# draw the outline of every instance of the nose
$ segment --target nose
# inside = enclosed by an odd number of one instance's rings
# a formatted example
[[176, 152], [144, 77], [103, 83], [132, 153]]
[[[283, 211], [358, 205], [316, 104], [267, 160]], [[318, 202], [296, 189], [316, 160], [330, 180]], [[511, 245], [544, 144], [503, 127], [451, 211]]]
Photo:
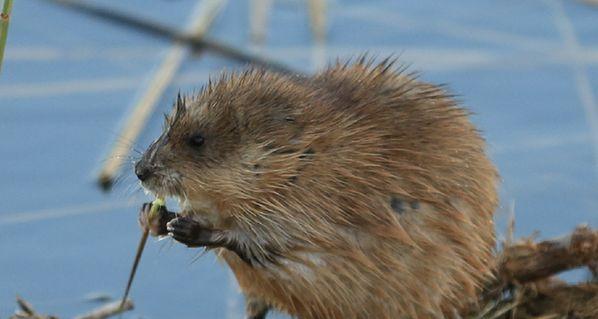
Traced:
[[151, 175], [151, 171], [147, 165], [145, 164], [143, 160], [140, 161], [135, 164], [135, 173], [140, 181], [144, 181], [145, 180]]

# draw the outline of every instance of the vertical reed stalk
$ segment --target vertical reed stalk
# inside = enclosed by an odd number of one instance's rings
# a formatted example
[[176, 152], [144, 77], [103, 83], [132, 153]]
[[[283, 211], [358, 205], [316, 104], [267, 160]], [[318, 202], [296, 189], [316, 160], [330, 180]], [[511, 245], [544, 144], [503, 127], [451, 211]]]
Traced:
[[0, 72], [1, 72], [4, 53], [5, 48], [7, 39], [10, 15], [12, 8], [13, 0], [5, 0], [4, 3], [2, 12], [0, 15]]

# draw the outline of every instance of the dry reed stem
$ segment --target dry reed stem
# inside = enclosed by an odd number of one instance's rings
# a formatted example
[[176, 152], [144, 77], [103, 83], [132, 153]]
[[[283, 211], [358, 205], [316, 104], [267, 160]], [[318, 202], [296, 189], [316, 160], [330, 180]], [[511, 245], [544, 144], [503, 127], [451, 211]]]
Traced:
[[10, 19], [10, 16], [12, 9], [13, 0], [5, 0], [4, 3], [2, 12], [0, 14], [0, 71], [1, 73], [3, 59], [8, 35], [8, 31]]

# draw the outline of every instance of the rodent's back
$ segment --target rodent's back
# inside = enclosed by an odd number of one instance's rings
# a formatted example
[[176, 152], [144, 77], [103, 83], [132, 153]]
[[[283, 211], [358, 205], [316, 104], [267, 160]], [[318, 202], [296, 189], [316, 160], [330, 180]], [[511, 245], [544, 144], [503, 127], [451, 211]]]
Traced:
[[379, 318], [451, 316], [469, 302], [474, 301], [479, 287], [490, 274], [494, 234], [492, 216], [497, 204], [496, 186], [498, 178], [495, 168], [486, 156], [484, 141], [469, 120], [468, 115], [442, 88], [420, 82], [413, 76], [393, 71], [390, 62], [372, 66], [362, 61], [351, 65], [337, 65], [308, 79], [297, 81], [274, 76], [272, 91], [278, 91], [289, 106], [268, 104], [268, 108], [280, 107], [283, 111], [285, 128], [276, 127], [264, 129], [259, 148], [265, 152], [252, 156], [253, 166], [259, 173], [255, 180], [244, 182], [253, 193], [249, 199], [239, 200], [235, 217], [247, 232], [278, 248], [285, 260], [281, 265], [263, 268], [248, 266], [231, 253], [223, 252], [224, 257], [234, 270], [244, 291], [259, 296], [280, 309], [302, 318]]

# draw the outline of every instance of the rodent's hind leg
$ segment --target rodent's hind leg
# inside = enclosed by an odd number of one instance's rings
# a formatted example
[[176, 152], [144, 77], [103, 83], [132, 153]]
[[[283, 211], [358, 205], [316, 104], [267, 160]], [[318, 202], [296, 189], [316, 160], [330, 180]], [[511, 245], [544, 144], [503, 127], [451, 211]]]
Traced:
[[246, 296], [246, 319], [265, 319], [268, 312], [270, 310], [270, 306], [262, 299], [257, 297], [251, 296]]
[[167, 223], [176, 217], [176, 214], [167, 210], [164, 206], [159, 207], [157, 211], [157, 216], [150, 216], [151, 210], [153, 204], [150, 202], [143, 204], [139, 212], [138, 220], [141, 228], [144, 229], [148, 229], [152, 236], [162, 236], [168, 234], [167, 227]]

